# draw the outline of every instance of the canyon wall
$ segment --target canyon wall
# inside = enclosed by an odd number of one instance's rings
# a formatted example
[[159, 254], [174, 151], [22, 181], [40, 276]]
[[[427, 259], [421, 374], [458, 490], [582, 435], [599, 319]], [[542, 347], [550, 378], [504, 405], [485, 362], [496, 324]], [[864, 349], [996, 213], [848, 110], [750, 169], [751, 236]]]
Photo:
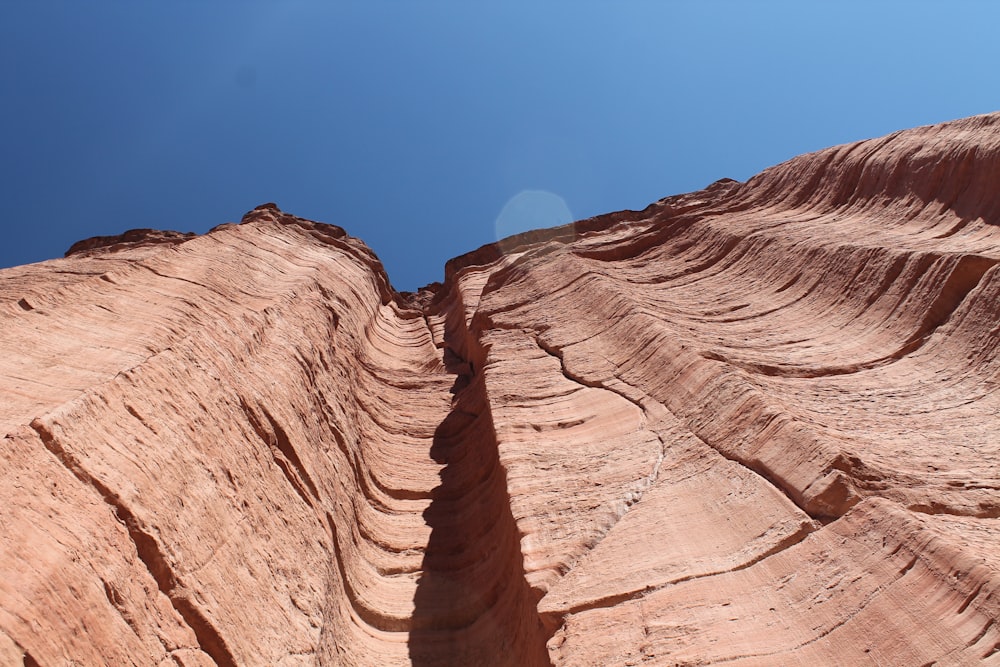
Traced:
[[5, 436], [0, 471], [0, 663], [16, 665], [793, 665], [1000, 665], [1000, 357], [1000, 196], [1000, 113], [913, 130], [795, 158], [742, 183], [726, 180], [651, 205], [513, 237], [449, 261], [443, 282], [414, 293], [395, 293], [375, 255], [340, 228], [295, 217], [268, 203], [201, 236], [143, 230], [80, 242], [62, 259], [0, 271], [0, 431]]

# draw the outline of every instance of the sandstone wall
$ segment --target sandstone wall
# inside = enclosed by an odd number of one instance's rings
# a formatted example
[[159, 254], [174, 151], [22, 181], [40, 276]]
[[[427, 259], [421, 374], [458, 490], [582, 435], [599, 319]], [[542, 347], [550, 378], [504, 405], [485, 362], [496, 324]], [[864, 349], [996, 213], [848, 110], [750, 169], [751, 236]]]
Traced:
[[271, 665], [1000, 664], [1000, 478], [998, 369], [1000, 114], [904, 132], [796, 158], [742, 183], [723, 180], [698, 193], [664, 199], [639, 212], [623, 212], [517, 236], [448, 262], [445, 281], [413, 294], [395, 294], [374, 254], [338, 227], [295, 218], [267, 204], [200, 237], [144, 231], [79, 243], [65, 259], [0, 271], [0, 427], [5, 435], [0, 472], [0, 655], [4, 664]]

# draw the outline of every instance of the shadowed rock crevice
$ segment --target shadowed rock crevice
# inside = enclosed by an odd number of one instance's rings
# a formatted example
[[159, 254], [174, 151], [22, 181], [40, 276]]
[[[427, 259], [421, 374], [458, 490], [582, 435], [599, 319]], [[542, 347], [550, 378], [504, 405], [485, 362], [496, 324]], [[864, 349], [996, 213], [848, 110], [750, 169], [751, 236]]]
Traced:
[[[219, 667], [234, 667], [238, 664], [221, 634], [189, 597], [189, 592], [181, 587], [173, 570], [163, 553], [156, 538], [145, 530], [125, 503], [104, 484], [85, 471], [73, 456], [64, 449], [50, 429], [41, 420], [35, 419], [31, 424], [45, 446], [58, 460], [84, 484], [93, 488], [110, 507], [116, 518], [126, 529], [133, 542], [138, 556], [160, 589], [197, 637], [199, 647], [214, 660]], [[26, 653], [25, 664], [29, 664]]]
[[525, 579], [516, 528], [506, 495], [505, 476], [499, 465], [487, 417], [465, 410], [478, 409], [475, 383], [460, 392], [457, 401], [461, 407], [452, 412], [436, 433], [431, 456], [445, 466], [424, 517], [431, 529], [416, 590], [409, 644], [412, 663], [421, 666], [462, 664], [550, 665], [544, 648], [546, 638], [535, 608], [539, 595], [529, 587]]
[[[548, 635], [535, 608], [541, 593], [532, 589], [525, 578], [519, 531], [512, 515], [505, 471], [499, 461], [496, 435], [481, 373], [477, 375], [475, 363], [456, 352], [451, 345], [462, 350], [476, 349], [477, 343], [470, 339], [463, 320], [449, 315], [445, 347], [441, 350], [445, 368], [455, 375], [452, 408], [434, 433], [430, 456], [442, 466], [439, 485], [433, 489], [430, 504], [422, 515], [430, 528], [414, 599], [414, 609], [409, 637], [409, 656], [414, 666], [425, 667], [461, 664], [551, 666], [545, 646]], [[463, 301], [452, 302], [452, 312]]]

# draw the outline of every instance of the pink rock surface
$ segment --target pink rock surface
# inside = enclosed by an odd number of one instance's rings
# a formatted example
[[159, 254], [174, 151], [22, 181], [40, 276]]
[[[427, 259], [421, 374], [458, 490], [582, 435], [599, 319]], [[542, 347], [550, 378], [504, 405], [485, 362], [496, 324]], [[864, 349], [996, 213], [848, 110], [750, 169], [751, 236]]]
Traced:
[[143, 230], [82, 241], [66, 258], [0, 271], [0, 430], [5, 436], [0, 469], [0, 663], [27, 665], [616, 665], [663, 664], [1000, 665], [1000, 468], [997, 330], [1000, 248], [1000, 116], [990, 114], [797, 157], [742, 183], [727, 181], [647, 207], [520, 235], [449, 261], [445, 281], [413, 294], [395, 294], [372, 251], [337, 227], [296, 218], [268, 204], [201, 237]]

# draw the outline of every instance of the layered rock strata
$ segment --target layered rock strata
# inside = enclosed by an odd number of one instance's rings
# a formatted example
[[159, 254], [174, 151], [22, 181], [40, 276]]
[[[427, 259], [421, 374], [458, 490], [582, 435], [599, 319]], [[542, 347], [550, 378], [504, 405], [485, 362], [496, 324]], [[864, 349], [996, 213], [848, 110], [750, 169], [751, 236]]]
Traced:
[[639, 212], [624, 212], [510, 238], [448, 262], [445, 281], [410, 295], [394, 292], [374, 254], [339, 228], [297, 218], [267, 204], [200, 237], [144, 230], [81, 242], [63, 259], [0, 271], [0, 426], [2, 430], [0, 578], [0, 656], [5, 664], [272, 665], [1000, 664], [1000, 407], [998, 369], [1000, 114], [903, 132], [796, 158], [742, 183], [721, 180], [703, 191], [662, 200]]

